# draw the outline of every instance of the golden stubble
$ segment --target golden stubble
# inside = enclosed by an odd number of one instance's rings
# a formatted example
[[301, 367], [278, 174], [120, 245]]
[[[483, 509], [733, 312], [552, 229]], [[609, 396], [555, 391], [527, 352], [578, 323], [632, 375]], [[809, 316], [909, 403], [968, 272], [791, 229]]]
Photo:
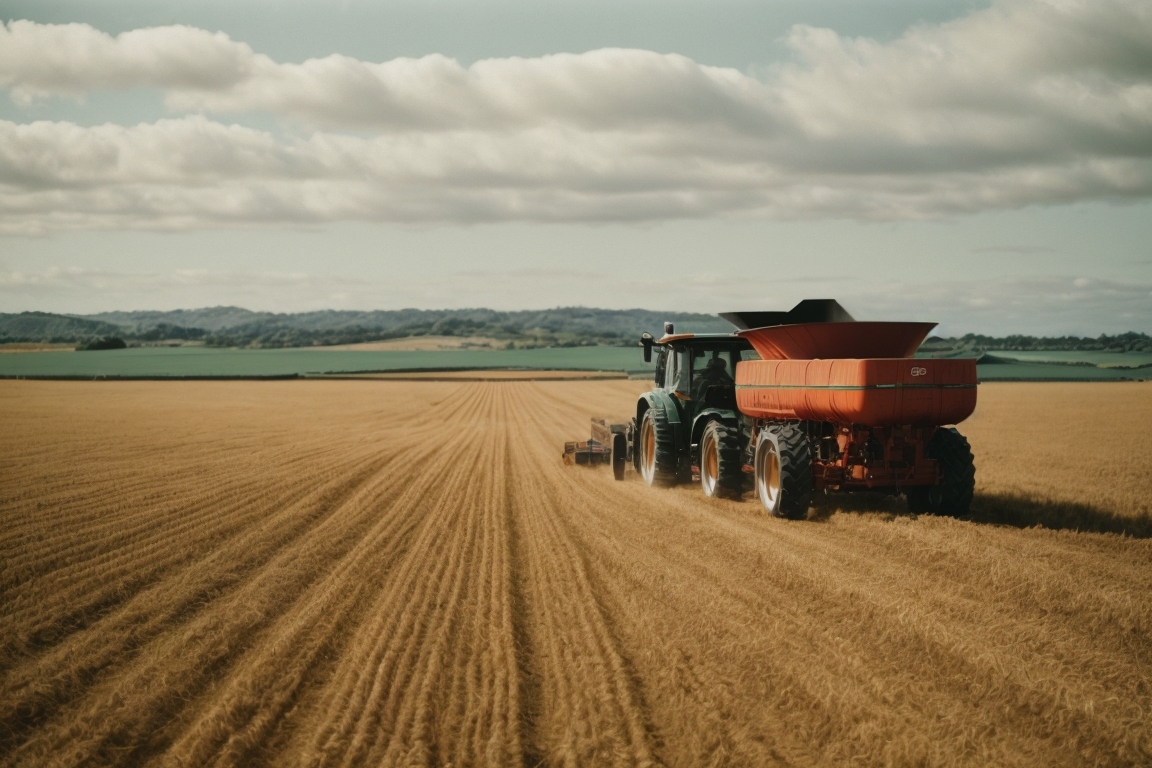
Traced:
[[295, 382], [0, 382], [0, 763], [7, 765], [153, 764], [158, 765], [1131, 765], [1152, 762], [1152, 560], [1148, 478], [1140, 440], [1152, 424], [1152, 387], [1147, 384], [983, 384], [977, 414], [962, 427], [977, 457], [977, 496], [970, 521], [908, 515], [896, 499], [822, 498], [805, 522], [766, 519], [755, 501], [707, 500], [695, 486], [651, 490], [634, 476], [616, 484], [609, 470], [564, 466], [562, 442], [586, 436], [589, 415], [627, 416], [644, 382]]

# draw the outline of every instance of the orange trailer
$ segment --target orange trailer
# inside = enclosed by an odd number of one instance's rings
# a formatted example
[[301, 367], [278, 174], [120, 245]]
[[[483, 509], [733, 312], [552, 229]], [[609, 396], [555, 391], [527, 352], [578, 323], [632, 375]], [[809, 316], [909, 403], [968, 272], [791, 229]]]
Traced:
[[759, 419], [791, 419], [829, 421], [883, 427], [902, 424], [928, 426], [960, 423], [975, 409], [977, 381], [975, 359], [941, 360], [889, 359], [761, 360], [743, 362], [737, 366], [736, 386], [738, 407], [742, 413]]
[[975, 409], [977, 386], [975, 359], [917, 359], [912, 356], [936, 323], [857, 322], [833, 300], [808, 300], [787, 313], [728, 313], [723, 316], [743, 329], [736, 334], [748, 340], [762, 359], [741, 361], [736, 368], [736, 402], [744, 421], [745, 451], [744, 471], [753, 475], [755, 488], [764, 506], [777, 516], [802, 517], [814, 491], [872, 490], [904, 494], [913, 511], [963, 514], [968, 511], [974, 486], [974, 464], [969, 444], [953, 426], [968, 417]]

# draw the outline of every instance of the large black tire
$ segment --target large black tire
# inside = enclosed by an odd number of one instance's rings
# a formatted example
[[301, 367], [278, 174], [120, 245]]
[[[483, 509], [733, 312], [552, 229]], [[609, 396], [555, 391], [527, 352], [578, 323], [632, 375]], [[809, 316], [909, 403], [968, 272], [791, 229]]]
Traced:
[[797, 426], [790, 424], [774, 424], [761, 429], [757, 441], [754, 461], [756, 490], [765, 509], [774, 516], [792, 519], [802, 519], [806, 517], [813, 489], [811, 448], [806, 434]]
[[926, 446], [925, 456], [938, 462], [941, 474], [941, 482], [934, 486], [925, 486], [909, 489], [906, 493], [909, 509], [916, 513], [929, 513], [952, 516], [963, 516], [968, 514], [973, 496], [975, 471], [974, 460], [968, 441], [954, 428], [938, 428]]
[[641, 453], [639, 441], [639, 436], [640, 432], [637, 424], [637, 420], [634, 418], [630, 421], [629, 438], [632, 443], [632, 454], [631, 458], [634, 470], [639, 474], [640, 472], [640, 459]]
[[615, 480], [620, 481], [624, 479], [627, 459], [627, 443], [625, 435], [620, 433], [614, 433], [612, 436], [611, 455], [611, 463]]
[[639, 463], [641, 476], [648, 485], [672, 486], [677, 482], [677, 466], [673, 428], [662, 409], [651, 408], [645, 412], [641, 422], [639, 443], [640, 459]]
[[715, 497], [739, 498], [743, 495], [745, 479], [743, 469], [743, 442], [737, 427], [726, 425], [714, 419], [708, 423], [701, 437], [699, 445], [699, 464], [702, 490], [706, 496]]

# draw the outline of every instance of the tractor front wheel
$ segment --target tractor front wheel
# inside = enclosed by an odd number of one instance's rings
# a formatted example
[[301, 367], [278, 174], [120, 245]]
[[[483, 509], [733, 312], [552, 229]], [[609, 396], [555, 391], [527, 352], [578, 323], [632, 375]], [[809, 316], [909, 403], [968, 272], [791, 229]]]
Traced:
[[737, 499], [742, 495], [744, 487], [744, 479], [741, 442], [738, 429], [714, 420], [707, 424], [700, 441], [699, 459], [701, 486], [705, 496], [712, 497], [724, 496]]
[[804, 519], [809, 507], [813, 485], [811, 451], [807, 435], [796, 426], [788, 424], [772, 424], [760, 430], [754, 457], [755, 483], [758, 495], [765, 509], [774, 516], [792, 519]]
[[673, 429], [662, 409], [651, 408], [645, 412], [641, 423], [639, 447], [640, 455], [640, 472], [647, 485], [657, 485], [670, 486], [675, 484], [677, 477], [675, 446]]

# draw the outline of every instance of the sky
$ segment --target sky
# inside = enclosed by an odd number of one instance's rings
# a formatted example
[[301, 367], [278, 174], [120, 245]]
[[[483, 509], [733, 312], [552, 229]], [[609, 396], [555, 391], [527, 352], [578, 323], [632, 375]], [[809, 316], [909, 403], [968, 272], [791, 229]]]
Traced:
[[231, 0], [0, 0], [0, 311], [93, 312], [237, 305], [263, 311], [485, 307], [510, 310], [575, 305], [707, 312], [788, 308], [802, 298], [836, 298], [860, 319], [938, 320], [941, 333], [1078, 334], [1152, 332], [1152, 5], [1145, 0], [809, 0], [805, 2], [478, 0]]

